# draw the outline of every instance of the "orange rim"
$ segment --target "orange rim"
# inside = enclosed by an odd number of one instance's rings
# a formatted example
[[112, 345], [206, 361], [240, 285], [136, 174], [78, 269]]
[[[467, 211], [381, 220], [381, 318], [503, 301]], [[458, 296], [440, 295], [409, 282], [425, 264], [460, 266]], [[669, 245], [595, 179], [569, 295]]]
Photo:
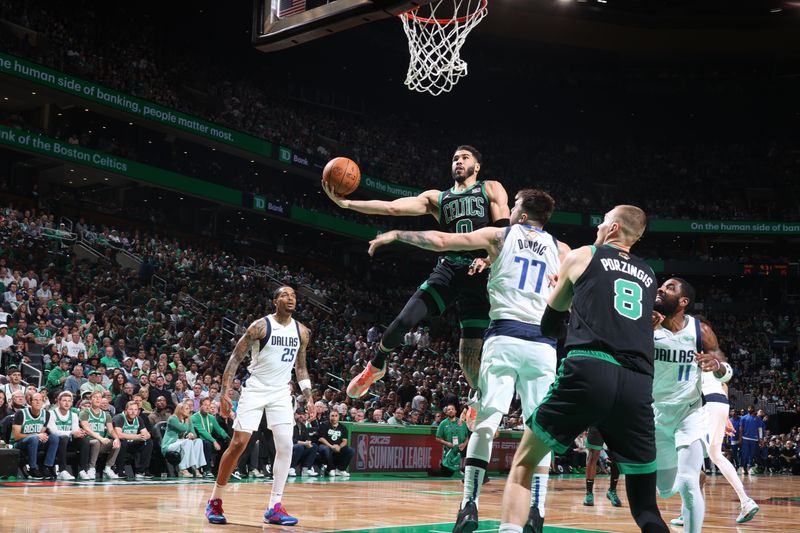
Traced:
[[446, 25], [454, 22], [461, 24], [476, 17], [488, 4], [488, 0], [482, 0], [474, 12], [454, 19], [452, 18], [449, 19], [429, 18], [417, 16], [416, 12], [420, 7], [415, 8], [404, 13], [401, 16], [411, 19], [423, 24], [433, 24]]

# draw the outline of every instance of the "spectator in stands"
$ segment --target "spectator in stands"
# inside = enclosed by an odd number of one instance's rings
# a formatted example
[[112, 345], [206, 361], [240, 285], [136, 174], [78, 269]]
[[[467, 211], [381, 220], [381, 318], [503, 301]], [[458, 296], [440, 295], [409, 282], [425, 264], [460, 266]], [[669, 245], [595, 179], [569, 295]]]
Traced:
[[161, 395], [155, 399], [155, 406], [152, 412], [148, 416], [151, 425], [154, 426], [159, 422], [166, 421], [173, 415], [172, 409], [169, 408], [165, 396]]
[[[15, 413], [12, 425], [11, 444], [23, 453], [27, 452], [27, 476], [33, 479], [55, 478], [54, 467], [59, 444], [59, 437], [48, 433], [48, 424], [51, 414], [43, 408], [43, 395], [37, 392], [32, 395], [30, 401], [30, 406], [20, 410]], [[40, 446], [46, 449], [44, 461], [44, 473], [38, 468], [38, 451]]]
[[[189, 397], [187, 383], [185, 379], [177, 379], [174, 384], [174, 389], [171, 395], [173, 404], [176, 405], [186, 400], [194, 400]], [[199, 410], [196, 410], [195, 413], [199, 412]]]
[[12, 354], [14, 343], [12, 336], [7, 335], [8, 327], [6, 323], [0, 323], [0, 360], [2, 360], [3, 365], [0, 365], [0, 370], [8, 367], [7, 358]]
[[70, 360], [66, 357], [60, 360], [60, 364], [49, 372], [46, 382], [46, 386], [53, 398], [59, 394], [64, 387], [66, 381], [70, 376]]
[[121, 372], [116, 374], [112, 380], [112, 382], [108, 389], [112, 395], [112, 401], [116, 401], [116, 399], [119, 395], [123, 393], [125, 386], [128, 382], [128, 381], [124, 374]]
[[77, 397], [81, 386], [87, 382], [87, 379], [83, 375], [84, 370], [82, 365], [75, 365], [72, 369], [72, 373], [66, 380], [64, 383], [64, 390], [72, 393], [73, 397]]
[[405, 419], [405, 413], [402, 407], [397, 407], [394, 412], [393, 416], [388, 419], [387, 424], [392, 425], [407, 426], [408, 422]]
[[195, 411], [199, 411], [201, 399], [209, 395], [203, 391], [203, 386], [201, 381], [196, 381], [191, 391], [187, 394], [193, 402], [193, 408]]
[[89, 409], [82, 409], [79, 416], [81, 427], [84, 431], [90, 448], [88, 463], [84, 469], [79, 473], [79, 478], [86, 480], [96, 478], [96, 464], [100, 454], [108, 454], [107, 462], [103, 474], [111, 479], [115, 479], [119, 477], [112, 468], [116, 462], [120, 447], [120, 443], [112, 424], [112, 417], [109, 413], [102, 410], [101, 406], [103, 395], [95, 391], [91, 396]]
[[800, 474], [800, 459], [798, 456], [798, 452], [796, 442], [787, 438], [781, 451], [780, 460], [781, 467], [784, 472], [796, 475]]
[[327, 474], [332, 477], [337, 475], [345, 477], [350, 477], [347, 469], [354, 454], [353, 449], [348, 446], [348, 431], [343, 425], [339, 424], [339, 413], [331, 410], [330, 415], [329, 422], [325, 422], [320, 425], [318, 437], [319, 447], [319, 454], [321, 455], [323, 463], [327, 465]]
[[289, 471], [289, 476], [297, 476], [297, 467], [301, 467], [301, 475], [312, 477], [318, 476], [318, 474], [313, 468], [319, 452], [318, 445], [310, 438], [305, 409], [299, 407], [295, 413], [295, 426], [293, 430], [293, 449], [291, 463]]
[[315, 402], [316, 418], [320, 423], [328, 420], [329, 416], [328, 407], [325, 401], [320, 400]]
[[9, 404], [9, 414], [14, 414], [18, 411], [24, 410], [27, 406], [24, 390], [18, 390], [11, 394], [11, 400]]
[[74, 359], [78, 357], [78, 353], [83, 352], [85, 355], [86, 351], [86, 345], [82, 342], [80, 333], [76, 331], [71, 334], [70, 339], [66, 343], [68, 351], [69, 357]]
[[96, 391], [103, 393], [106, 389], [100, 384], [101, 378], [100, 373], [96, 370], [90, 370], [88, 374], [88, 381], [82, 385], [79, 390], [82, 397], [86, 393], [92, 393]]
[[103, 364], [110, 369], [116, 368], [120, 368], [121, 366], [118, 359], [116, 358], [114, 348], [110, 346], [106, 346], [103, 351], [103, 357], [99, 361]]
[[369, 421], [372, 423], [382, 424], [386, 423], [383, 418], [383, 410], [378, 408], [376, 408], [372, 413], [372, 414]]
[[133, 383], [128, 382], [123, 386], [123, 390], [122, 394], [118, 395], [114, 402], [114, 408], [118, 414], [123, 413], [128, 402], [133, 401], [135, 389], [135, 387]]
[[15, 366], [9, 366], [8, 371], [7, 369], [9, 382], [4, 385], [3, 389], [7, 398], [12, 397], [15, 392], [21, 392], [24, 399], [25, 385], [22, 384], [22, 377], [20, 369]]
[[73, 404], [73, 394], [67, 391], [62, 391], [57, 398], [57, 405], [50, 413], [48, 424], [48, 433], [59, 436], [58, 456], [57, 464], [60, 470], [56, 479], [65, 480], [74, 480], [75, 478], [67, 469], [67, 453], [69, 449], [78, 453], [81, 471], [85, 471], [88, 466], [90, 446], [84, 430], [80, 426], [78, 414], [71, 409]]
[[0, 390], [0, 422], [9, 414], [9, 404], [3, 390]]
[[180, 452], [179, 474], [182, 478], [200, 474], [200, 469], [206, 466], [202, 440], [198, 439], [191, 417], [191, 402], [184, 402], [175, 406], [175, 414], [169, 417], [161, 444], [161, 452], [165, 455], [169, 452]]
[[440, 443], [443, 447], [443, 453], [441, 467], [442, 475], [451, 476], [460, 469], [462, 454], [464, 456], [468, 440], [468, 430], [466, 424], [456, 417], [456, 409], [455, 405], [451, 404], [445, 407], [444, 413], [446, 418], [440, 422], [436, 434], [436, 441]]
[[147, 386], [143, 386], [134, 397], [134, 400], [142, 411], [148, 414], [153, 411], [152, 405], [149, 401], [149, 392], [150, 388]]
[[[193, 426], [195, 427], [198, 436], [202, 442], [205, 459], [208, 466], [205, 473], [207, 477], [216, 472], [219, 459], [224, 452], [230, 440], [230, 436], [220, 425], [215, 416], [211, 414], [212, 404], [210, 398], [202, 398], [200, 404], [200, 410], [191, 416]], [[192, 403], [192, 400], [185, 400]]]
[[149, 394], [148, 400], [151, 405], [155, 405], [158, 397], [163, 395], [170, 409], [174, 409], [176, 405], [172, 403], [172, 393], [165, 388], [165, 379], [162, 375], [156, 376], [155, 385], [150, 387], [148, 394]]
[[120, 449], [116, 464], [117, 472], [121, 475], [125, 470], [125, 465], [132, 464], [135, 479], [149, 479], [153, 477], [149, 472], [150, 460], [153, 446], [149, 422], [145, 416], [141, 416], [139, 407], [135, 401], [130, 401], [125, 407], [124, 412], [113, 417], [112, 421], [116, 436], [120, 442]]

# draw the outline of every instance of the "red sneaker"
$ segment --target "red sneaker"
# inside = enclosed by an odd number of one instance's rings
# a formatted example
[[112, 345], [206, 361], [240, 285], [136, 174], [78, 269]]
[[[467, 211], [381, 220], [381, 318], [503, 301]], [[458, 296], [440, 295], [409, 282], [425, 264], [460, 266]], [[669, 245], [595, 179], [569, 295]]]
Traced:
[[380, 379], [385, 375], [387, 366], [386, 363], [382, 369], [375, 369], [370, 361], [364, 370], [354, 378], [352, 379], [347, 388], [347, 395], [352, 398], [359, 398], [365, 394], [373, 383]]

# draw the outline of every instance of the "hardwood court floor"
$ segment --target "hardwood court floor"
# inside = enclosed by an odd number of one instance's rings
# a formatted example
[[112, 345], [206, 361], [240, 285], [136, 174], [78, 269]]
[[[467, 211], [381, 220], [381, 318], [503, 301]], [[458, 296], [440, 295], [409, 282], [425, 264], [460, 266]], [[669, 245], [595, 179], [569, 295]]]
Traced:
[[[461, 499], [461, 481], [399, 475], [354, 476], [350, 479], [289, 481], [283, 503], [301, 522], [295, 527], [263, 525], [262, 514], [269, 498], [270, 484], [262, 482], [232, 483], [224, 502], [228, 526], [212, 526], [204, 519], [203, 510], [211, 489], [210, 481], [171, 481], [96, 483], [0, 483], [0, 533], [35, 532], [60, 533], [83, 532], [216, 532], [249, 531], [340, 532], [417, 533], [449, 533]], [[738, 513], [738, 499], [722, 476], [711, 476], [705, 490], [707, 511], [704, 532], [755, 531], [766, 533], [800, 531], [800, 477], [755, 476], [744, 479], [746, 489], [762, 508], [753, 521], [739, 526], [733, 521]], [[605, 497], [608, 481], [606, 477], [598, 477], [595, 490], [596, 507], [583, 507], [584, 482], [582, 477], [571, 476], [551, 479], [547, 502], [545, 533], [638, 532], [629, 514], [623, 479], [619, 491], [625, 507], [613, 508]], [[481, 499], [481, 532], [497, 531], [504, 480], [495, 478], [484, 487]], [[680, 499], [659, 500], [662, 513], [667, 521], [679, 514]], [[681, 532], [683, 528], [671, 527], [672, 531]]]

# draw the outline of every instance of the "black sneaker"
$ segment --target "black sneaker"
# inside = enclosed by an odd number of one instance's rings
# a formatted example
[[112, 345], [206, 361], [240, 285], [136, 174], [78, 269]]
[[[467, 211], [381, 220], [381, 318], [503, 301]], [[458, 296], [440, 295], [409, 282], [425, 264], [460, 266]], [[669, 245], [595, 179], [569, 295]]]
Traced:
[[537, 506], [532, 506], [530, 509], [529, 515], [526, 523], [523, 529], [523, 533], [543, 533], [544, 522], [544, 518], [539, 515], [538, 508]]
[[472, 533], [478, 528], [478, 510], [476, 504], [472, 501], [468, 501], [459, 512], [457, 518], [456, 523], [452, 531], [454, 533]]
[[36, 480], [40, 480], [44, 479], [44, 475], [43, 474], [38, 467], [37, 467], [30, 469], [28, 475], [29, 479]]
[[43, 472], [45, 477], [46, 478], [44, 479], [53, 480], [57, 479], [57, 475], [54, 466], [46, 466], [46, 464], [43, 468]]

